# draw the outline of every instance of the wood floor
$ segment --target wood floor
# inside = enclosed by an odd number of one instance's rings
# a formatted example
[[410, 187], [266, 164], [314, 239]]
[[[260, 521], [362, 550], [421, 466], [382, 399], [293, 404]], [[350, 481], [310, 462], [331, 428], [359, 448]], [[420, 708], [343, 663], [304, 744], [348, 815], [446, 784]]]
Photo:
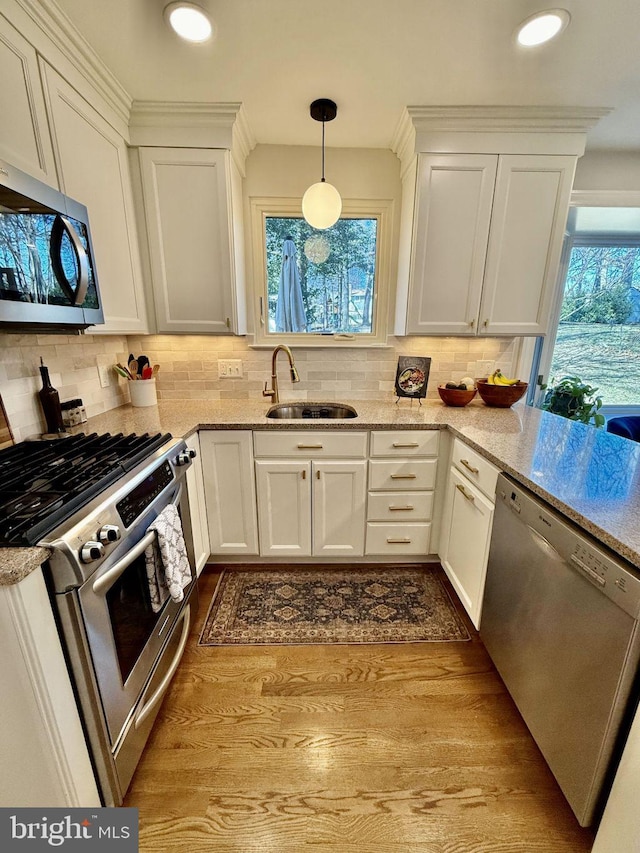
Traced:
[[593, 832], [581, 830], [471, 626], [472, 642], [353, 646], [198, 647], [197, 640], [218, 577], [206, 569], [200, 580], [200, 611], [186, 655], [166, 698], [124, 804], [140, 808], [140, 852], [237, 853], [503, 853], [586, 853], [592, 849]]

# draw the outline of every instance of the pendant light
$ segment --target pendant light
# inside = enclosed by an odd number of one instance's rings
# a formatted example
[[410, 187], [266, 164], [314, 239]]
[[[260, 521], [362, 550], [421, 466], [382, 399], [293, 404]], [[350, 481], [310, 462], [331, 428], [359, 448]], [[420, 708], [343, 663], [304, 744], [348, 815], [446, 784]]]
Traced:
[[314, 184], [307, 189], [302, 200], [302, 210], [304, 218], [310, 226], [321, 231], [334, 225], [340, 217], [342, 206], [342, 201], [339, 193], [334, 186], [326, 182], [324, 174], [325, 152], [325, 122], [331, 121], [337, 116], [337, 108], [336, 103], [328, 99], [317, 99], [310, 106], [310, 115], [314, 120], [322, 122], [322, 176], [321, 181]]

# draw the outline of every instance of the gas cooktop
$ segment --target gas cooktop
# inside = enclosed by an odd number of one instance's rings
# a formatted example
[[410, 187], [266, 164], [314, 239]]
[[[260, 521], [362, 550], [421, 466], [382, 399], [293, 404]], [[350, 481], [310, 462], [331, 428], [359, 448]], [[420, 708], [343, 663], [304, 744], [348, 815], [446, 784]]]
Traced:
[[93, 434], [76, 435], [53, 441], [26, 441], [0, 451], [0, 547], [33, 545], [111, 484], [119, 479], [172, 438], [170, 434]]

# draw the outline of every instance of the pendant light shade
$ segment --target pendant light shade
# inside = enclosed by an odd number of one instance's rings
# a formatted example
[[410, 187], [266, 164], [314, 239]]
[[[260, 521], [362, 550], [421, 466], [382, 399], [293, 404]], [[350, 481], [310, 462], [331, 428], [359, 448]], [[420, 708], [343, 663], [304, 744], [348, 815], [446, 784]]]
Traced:
[[314, 184], [307, 189], [302, 200], [302, 210], [304, 218], [310, 226], [321, 231], [334, 225], [340, 217], [342, 206], [342, 201], [338, 190], [332, 185], [326, 182], [324, 174], [324, 150], [325, 146], [324, 133], [324, 123], [333, 120], [337, 113], [337, 106], [333, 101], [326, 99], [320, 99], [313, 102], [310, 107], [311, 118], [322, 122], [322, 176], [321, 181]]

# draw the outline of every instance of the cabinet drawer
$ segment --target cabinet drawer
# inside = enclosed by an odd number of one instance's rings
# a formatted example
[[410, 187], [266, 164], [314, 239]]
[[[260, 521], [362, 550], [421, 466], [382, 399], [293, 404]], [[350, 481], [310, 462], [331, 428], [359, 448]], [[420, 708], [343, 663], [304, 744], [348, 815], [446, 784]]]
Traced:
[[413, 524], [398, 524], [369, 522], [367, 526], [366, 546], [365, 555], [391, 555], [395, 556], [410, 555], [428, 555], [431, 526], [429, 522]]
[[469, 481], [473, 483], [488, 497], [493, 501], [495, 497], [495, 492], [497, 477], [500, 472], [496, 467], [477, 452], [463, 442], [456, 438], [453, 443], [452, 456], [452, 463]]
[[432, 514], [434, 492], [416, 492], [392, 492], [370, 492], [368, 498], [368, 521], [412, 522], [420, 521], [430, 521]]
[[369, 460], [369, 489], [374, 490], [389, 490], [400, 491], [434, 489], [436, 479], [437, 459], [407, 459], [386, 461], [378, 460]]
[[254, 454], [259, 457], [280, 457], [310, 459], [325, 458], [365, 458], [367, 454], [367, 433], [346, 431], [295, 431], [284, 430], [276, 432], [254, 431]]
[[386, 456], [406, 457], [411, 456], [436, 456], [438, 452], [439, 430], [403, 430], [401, 431], [371, 431], [371, 448], [370, 455], [375, 457]]

